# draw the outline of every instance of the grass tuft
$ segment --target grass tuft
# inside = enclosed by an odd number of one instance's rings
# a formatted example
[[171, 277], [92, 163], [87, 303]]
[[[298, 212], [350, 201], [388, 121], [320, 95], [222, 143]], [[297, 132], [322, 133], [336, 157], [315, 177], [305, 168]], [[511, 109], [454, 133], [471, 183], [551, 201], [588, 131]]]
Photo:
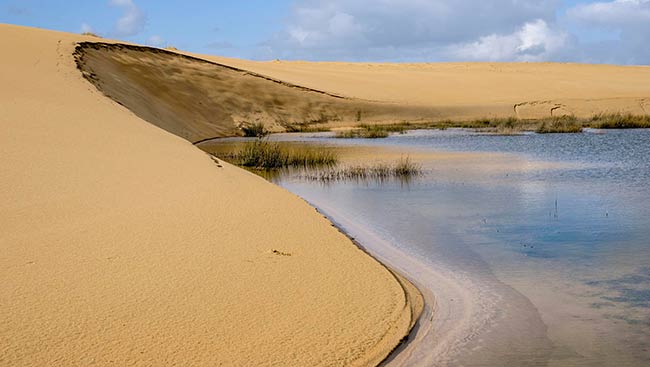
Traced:
[[598, 114], [589, 119], [580, 119], [573, 116], [562, 116], [534, 119], [519, 119], [515, 117], [501, 118], [484, 118], [469, 120], [446, 120], [423, 122], [404, 122], [393, 124], [359, 125], [357, 130], [339, 132], [336, 137], [347, 138], [359, 138], [368, 135], [372, 137], [373, 133], [367, 131], [372, 130], [381, 132], [380, 137], [388, 136], [392, 132], [403, 132], [407, 130], [430, 129], [467, 128], [502, 135], [514, 135], [526, 131], [533, 131], [539, 133], [580, 133], [584, 127], [607, 129], [650, 128], [650, 115], [639, 115], [615, 113], [611, 114]]
[[590, 122], [591, 127], [603, 129], [617, 129], [640, 128], [650, 128], [650, 115], [638, 115], [615, 113], [613, 114], [600, 114], [593, 116]]
[[257, 169], [263, 169], [267, 170], [291, 167], [303, 167], [334, 166], [338, 161], [338, 157], [334, 152], [315, 148], [300, 147], [290, 148], [276, 142], [270, 142], [262, 140], [259, 140], [245, 144], [238, 152], [233, 155], [233, 163], [242, 166]]
[[541, 120], [541, 125], [537, 128], [536, 132], [541, 134], [556, 133], [578, 133], [582, 132], [583, 128], [582, 124], [578, 120], [575, 116], [562, 116], [560, 117], [554, 117], [549, 119]]
[[264, 124], [261, 122], [255, 122], [255, 123], [241, 127], [245, 137], [256, 137], [261, 138], [266, 136], [270, 134], [270, 132], [266, 129]]
[[98, 38], [103, 38], [97, 34], [93, 32], [88, 32], [90, 31], [81, 33], [81, 35], [86, 36]]
[[286, 132], [293, 133], [304, 133], [323, 132], [327, 132], [332, 130], [328, 127], [322, 126], [316, 126], [309, 123], [300, 123], [298, 124], [294, 124], [285, 126]]
[[423, 175], [424, 172], [420, 165], [415, 163], [407, 156], [402, 158], [393, 164], [380, 163], [370, 166], [364, 166], [360, 165], [337, 168], [333, 168], [312, 172], [305, 175], [303, 177], [310, 180], [326, 182], [341, 181], [385, 181], [391, 179], [398, 179], [403, 181], [407, 181], [416, 177]]
[[336, 132], [335, 138], [360, 138], [369, 139], [386, 138], [392, 133], [398, 133], [403, 134], [408, 128], [408, 123], [403, 123], [401, 124], [373, 125], [363, 124], [358, 125], [357, 128], [349, 130]]

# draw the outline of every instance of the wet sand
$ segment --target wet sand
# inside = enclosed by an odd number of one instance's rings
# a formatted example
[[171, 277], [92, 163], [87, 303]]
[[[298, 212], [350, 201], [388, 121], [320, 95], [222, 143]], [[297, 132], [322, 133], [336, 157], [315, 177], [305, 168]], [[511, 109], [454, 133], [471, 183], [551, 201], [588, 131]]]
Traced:
[[[483, 366], [537, 366], [547, 364], [551, 351], [551, 343], [546, 334], [546, 328], [539, 314], [530, 301], [516, 291], [500, 282], [492, 274], [483, 274], [479, 277], [458, 268], [450, 268], [447, 264], [409, 253], [401, 246], [401, 240], [385, 232], [377, 233], [377, 227], [358, 216], [351, 216], [350, 212], [337, 206], [328, 194], [319, 194], [280, 180], [280, 184], [304, 197], [367, 249], [375, 257], [406, 275], [421, 291], [425, 298], [425, 308], [412, 337], [388, 362], [387, 366], [453, 366], [460, 365]], [[459, 164], [470, 162], [488, 171], [507, 169], [504, 161], [491, 159], [484, 154], [464, 153], [427, 152], [412, 150], [407, 153], [417, 162], [435, 162], [435, 166], [440, 170], [441, 165], [448, 165], [447, 173]], [[371, 164], [375, 162], [389, 162], [405, 155], [403, 150], [392, 148], [338, 146], [332, 148], [341, 153], [344, 164]], [[456, 243], [461, 239], [445, 238], [445, 241]], [[492, 162], [491, 166], [483, 165]]]

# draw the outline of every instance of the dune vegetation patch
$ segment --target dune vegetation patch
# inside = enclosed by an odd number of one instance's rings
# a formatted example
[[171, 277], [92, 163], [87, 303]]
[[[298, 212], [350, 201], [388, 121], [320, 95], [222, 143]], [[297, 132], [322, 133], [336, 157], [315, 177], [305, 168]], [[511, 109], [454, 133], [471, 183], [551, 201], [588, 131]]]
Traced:
[[377, 138], [386, 137], [395, 132], [402, 134], [409, 130], [462, 128], [500, 135], [516, 135], [525, 132], [534, 132], [542, 134], [557, 133], [580, 133], [585, 128], [610, 129], [650, 128], [650, 115], [639, 115], [615, 113], [613, 114], [597, 114], [590, 118], [578, 118], [572, 115], [557, 116], [537, 119], [519, 119], [515, 117], [501, 118], [484, 118], [461, 121], [451, 120], [446, 120], [422, 122], [411, 122], [405, 121], [393, 124], [359, 125], [355, 129], [342, 131], [336, 134], [336, 138]]
[[236, 150], [225, 156], [226, 159], [237, 165], [253, 169], [268, 170], [286, 168], [304, 168], [328, 166], [335, 166], [338, 162], [338, 155], [331, 150], [321, 149], [317, 147], [291, 146], [277, 142], [271, 142], [263, 139], [259, 139], [252, 142], [246, 143]]
[[82, 32], [81, 35], [84, 36], [99, 38], [103, 38], [102, 37], [95, 33], [90, 31], [85, 31], [87, 32]]
[[256, 122], [249, 125], [244, 125], [242, 128], [245, 137], [254, 137], [261, 138], [266, 136], [270, 134], [270, 131], [266, 129], [265, 125], [260, 122]]
[[650, 128], [650, 115], [638, 115], [628, 114], [615, 113], [611, 114], [598, 114], [593, 116], [589, 122], [590, 127], [604, 129], [617, 129], [640, 128]]
[[365, 124], [360, 124], [352, 129], [339, 131], [335, 135], [336, 138], [345, 138], [349, 139], [354, 138], [375, 139], [380, 138], [385, 138], [391, 135], [391, 133], [405, 133], [408, 128], [405, 124], [397, 123], [395, 124], [379, 124], [375, 125]]
[[423, 175], [424, 171], [420, 164], [413, 162], [409, 156], [399, 158], [395, 163], [388, 163], [382, 162], [373, 164], [344, 166], [340, 167], [332, 167], [322, 170], [315, 170], [305, 173], [302, 177], [308, 180], [325, 182], [344, 181], [386, 181], [392, 179], [407, 181]]
[[541, 120], [541, 124], [536, 130], [536, 132], [541, 134], [556, 133], [578, 133], [582, 132], [583, 125], [576, 117], [572, 116], [563, 116], [547, 119]]

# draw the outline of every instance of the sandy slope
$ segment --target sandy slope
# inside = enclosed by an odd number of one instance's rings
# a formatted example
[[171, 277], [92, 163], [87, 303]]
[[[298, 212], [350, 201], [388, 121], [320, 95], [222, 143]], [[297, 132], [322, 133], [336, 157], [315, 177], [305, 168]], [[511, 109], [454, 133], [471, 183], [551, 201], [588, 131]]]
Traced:
[[463, 120], [497, 116], [502, 117], [536, 118], [563, 115], [587, 117], [603, 112], [650, 113], [650, 67], [625, 67], [601, 65], [559, 64], [497, 64], [493, 63], [437, 64], [394, 64], [259, 62], [193, 55], [138, 46], [90, 43], [79, 45], [76, 54], [78, 65], [87, 79], [106, 95], [128, 108], [141, 118], [194, 142], [216, 137], [230, 136], [239, 133], [241, 127], [254, 122], [262, 122], [272, 130], [279, 131], [298, 126], [352, 126], [362, 123], [386, 123], [408, 121], [435, 121], [445, 119]]
[[636, 114], [650, 113], [650, 67], [547, 63], [454, 63], [398, 64], [283, 61], [258, 62], [211, 56], [200, 56], [209, 60], [245, 69], [306, 87], [314, 88], [346, 96], [371, 100], [437, 108], [443, 118], [478, 118], [490, 116], [517, 116], [521, 118], [535, 118], [561, 114], [573, 114], [579, 117], [588, 117], [601, 112], [630, 112]]
[[0, 47], [3, 51], [0, 72], [0, 254], [0, 366], [137, 365], [363, 365], [378, 363], [410, 329], [413, 314], [401, 284], [393, 274], [360, 250], [303, 201], [253, 175], [224, 163], [219, 168], [208, 156], [184, 140], [147, 123], [105, 97], [82, 77], [72, 58], [75, 42], [85, 37], [0, 24]]

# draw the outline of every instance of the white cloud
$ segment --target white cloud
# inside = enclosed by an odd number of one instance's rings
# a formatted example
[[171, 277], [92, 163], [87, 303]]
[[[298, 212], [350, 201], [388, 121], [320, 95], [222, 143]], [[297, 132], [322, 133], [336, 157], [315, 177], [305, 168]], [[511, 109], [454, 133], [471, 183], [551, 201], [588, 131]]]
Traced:
[[567, 46], [569, 37], [566, 33], [551, 29], [544, 20], [539, 19], [527, 23], [511, 34], [503, 35], [494, 34], [481, 37], [478, 41], [448, 46], [445, 52], [451, 59], [493, 61], [542, 61], [549, 60]]
[[597, 2], [586, 4], [580, 4], [571, 9], [567, 12], [568, 16], [572, 19], [592, 25], [616, 28], [626, 28], [642, 25], [646, 30], [650, 30], [650, 0], [615, 0], [607, 2]]
[[266, 59], [348, 60], [357, 61], [461, 61], [465, 60], [602, 62], [629, 64], [650, 64], [650, 0], [600, 0], [584, 2], [562, 11], [563, 0], [297, 0], [288, 17], [284, 29], [259, 45], [258, 52], [254, 57]]
[[588, 42], [581, 46], [583, 60], [594, 62], [623, 63], [630, 64], [650, 64], [650, 48], [648, 44], [650, 37], [650, 0], [614, 0], [612, 1], [600, 1], [587, 4], [581, 4], [567, 10], [567, 19], [574, 24], [591, 31], [608, 32], [613, 36], [606, 40]]
[[439, 58], [448, 45], [473, 42], [483, 37], [494, 34], [511, 34], [525, 24], [540, 19], [549, 24], [554, 22], [556, 9], [561, 0], [486, 0], [480, 1], [462, 0], [302, 0], [295, 5], [284, 31], [279, 33], [263, 44], [268, 57], [322, 59], [348, 59], [357, 60], [381, 58], [385, 60], [414, 59], [429, 60]]
[[119, 37], [128, 37], [136, 35], [143, 31], [146, 22], [146, 18], [144, 14], [132, 0], [109, 0], [109, 5], [121, 8], [123, 12], [122, 16], [116, 21], [114, 28], [115, 35]]

